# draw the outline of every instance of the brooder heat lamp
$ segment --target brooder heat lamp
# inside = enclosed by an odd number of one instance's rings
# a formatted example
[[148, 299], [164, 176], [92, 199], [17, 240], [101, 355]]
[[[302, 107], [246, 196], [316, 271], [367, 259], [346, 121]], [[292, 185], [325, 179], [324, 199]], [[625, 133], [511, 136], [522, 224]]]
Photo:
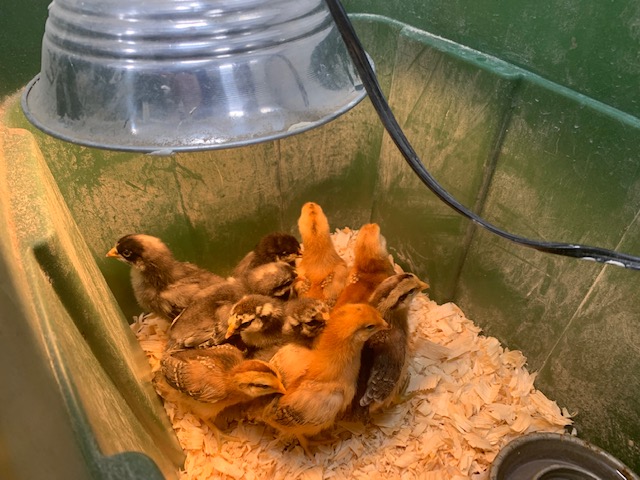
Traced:
[[55, 0], [50, 6], [43, 42], [41, 72], [27, 87], [23, 100], [23, 109], [31, 122], [50, 135], [75, 143], [106, 149], [148, 152], [160, 151], [171, 152], [236, 147], [295, 134], [328, 122], [356, 105], [366, 95], [346, 48], [323, 0]]

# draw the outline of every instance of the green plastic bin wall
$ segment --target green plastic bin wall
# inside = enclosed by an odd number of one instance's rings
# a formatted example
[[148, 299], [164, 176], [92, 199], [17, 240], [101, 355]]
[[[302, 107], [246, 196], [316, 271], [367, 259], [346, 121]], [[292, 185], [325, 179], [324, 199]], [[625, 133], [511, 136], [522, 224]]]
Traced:
[[[640, 470], [640, 302], [636, 301], [640, 273], [540, 253], [513, 245], [479, 230], [444, 206], [414, 176], [385, 135], [367, 99], [345, 116], [319, 129], [276, 142], [234, 150], [156, 157], [86, 149], [48, 138], [26, 123], [15, 95], [7, 98], [2, 116], [1, 275], [3, 288], [0, 372], [13, 388], [0, 390], [0, 408], [14, 410], [12, 417], [0, 416], [0, 467], [16, 478], [72, 478], [149, 478], [173, 475], [181, 456], [148, 382], [149, 373], [126, 323], [138, 311], [129, 288], [127, 267], [103, 256], [119, 236], [139, 230], [165, 238], [177, 255], [224, 273], [266, 232], [277, 229], [293, 232], [301, 204], [311, 199], [324, 205], [333, 227], [357, 226], [368, 221], [379, 221], [398, 262], [429, 280], [433, 299], [457, 302], [486, 332], [528, 356], [530, 370], [540, 371], [535, 385], [576, 415], [578, 434], [614, 454], [636, 471]], [[562, 6], [511, 2], [508, 8], [495, 2], [346, 2], [401, 124], [428, 167], [455, 196], [493, 222], [514, 232], [541, 239], [581, 242], [640, 254], [640, 124], [638, 120], [638, 11], [632, 2], [620, 2], [603, 11], [564, 1]], [[14, 76], [2, 58], [8, 94], [38, 72], [40, 59], [19, 62]], [[2, 35], [24, 37], [23, 53], [41, 32], [26, 32], [13, 24]], [[44, 448], [40, 462], [28, 462], [33, 448]], [[40, 431], [36, 437], [23, 426], [37, 424]]]

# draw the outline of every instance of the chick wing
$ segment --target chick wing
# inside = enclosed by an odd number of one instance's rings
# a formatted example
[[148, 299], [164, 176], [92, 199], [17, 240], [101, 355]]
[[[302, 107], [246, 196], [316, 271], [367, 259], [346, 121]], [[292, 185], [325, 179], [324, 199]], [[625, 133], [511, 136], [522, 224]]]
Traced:
[[338, 382], [326, 383], [303, 382], [291, 395], [280, 397], [274, 401], [268, 414], [269, 423], [276, 428], [283, 429], [290, 429], [297, 434], [313, 433], [331, 426], [335, 418], [343, 407], [345, 400], [344, 387]]
[[226, 375], [232, 368], [241, 363], [244, 359], [242, 352], [231, 345], [220, 345], [206, 349], [187, 349], [163, 356], [161, 363], [161, 369], [169, 384], [174, 388], [188, 395], [195, 400], [210, 403], [218, 402], [225, 398], [228, 394]]
[[211, 286], [199, 292], [192, 300], [188, 307], [175, 318], [168, 331], [169, 336], [168, 349], [181, 348], [189, 348], [222, 344], [226, 340], [225, 336], [228, 326], [228, 319], [233, 305], [242, 297], [244, 290], [241, 285], [234, 281], [226, 281]]
[[359, 402], [362, 407], [375, 403], [383, 403], [393, 395], [402, 377], [406, 374], [407, 352], [407, 336], [405, 331], [399, 328], [394, 328], [389, 330], [380, 332], [372, 337], [367, 343], [367, 347], [363, 352], [362, 364], [364, 368], [363, 375], [368, 379], [366, 389]]
[[242, 278], [244, 282], [246, 289], [251, 293], [276, 297], [286, 300], [290, 295], [292, 286], [297, 276], [295, 268], [286, 262], [277, 261], [264, 264], [248, 270]]

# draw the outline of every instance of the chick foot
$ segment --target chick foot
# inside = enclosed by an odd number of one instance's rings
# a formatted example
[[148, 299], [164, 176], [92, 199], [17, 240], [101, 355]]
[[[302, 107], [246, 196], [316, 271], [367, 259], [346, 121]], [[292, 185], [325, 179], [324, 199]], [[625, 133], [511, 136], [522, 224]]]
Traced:
[[402, 385], [399, 390], [395, 395], [392, 400], [390, 406], [398, 405], [406, 402], [412, 399], [417, 393], [417, 391], [411, 392], [407, 392], [410, 382], [410, 376], [408, 373]]
[[303, 435], [295, 435], [298, 440], [305, 453], [308, 457], [313, 458], [315, 457], [315, 454], [311, 451], [310, 446], [310, 441]]
[[316, 438], [310, 439], [303, 435], [298, 435], [296, 436], [301, 446], [305, 452], [309, 457], [314, 458], [315, 454], [311, 451], [311, 447], [316, 446], [326, 445], [330, 445], [336, 443], [339, 439], [331, 433], [329, 437], [321, 438]]
[[339, 438], [332, 434], [327, 438], [321, 438], [307, 439], [308, 445], [314, 446], [327, 445], [334, 443], [339, 440]]
[[227, 434], [221, 431], [215, 424], [212, 420], [205, 420], [204, 422], [209, 429], [211, 430], [215, 437], [218, 447], [218, 451], [220, 454], [224, 442], [241, 442], [242, 440], [241, 438]]

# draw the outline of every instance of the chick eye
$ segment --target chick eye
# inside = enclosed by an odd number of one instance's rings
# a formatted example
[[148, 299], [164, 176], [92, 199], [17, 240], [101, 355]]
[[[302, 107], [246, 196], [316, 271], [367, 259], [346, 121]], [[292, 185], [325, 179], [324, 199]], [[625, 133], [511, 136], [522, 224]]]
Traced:
[[399, 302], [401, 302], [405, 300], [410, 296], [412, 292], [407, 292], [409, 293], [404, 294], [399, 297]]
[[131, 250], [125, 249], [119, 253], [125, 258], [129, 258], [132, 254]]
[[373, 330], [375, 327], [375, 325], [373, 324], [368, 324], [365, 328], [368, 330]]

